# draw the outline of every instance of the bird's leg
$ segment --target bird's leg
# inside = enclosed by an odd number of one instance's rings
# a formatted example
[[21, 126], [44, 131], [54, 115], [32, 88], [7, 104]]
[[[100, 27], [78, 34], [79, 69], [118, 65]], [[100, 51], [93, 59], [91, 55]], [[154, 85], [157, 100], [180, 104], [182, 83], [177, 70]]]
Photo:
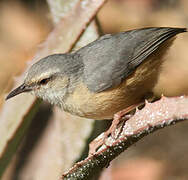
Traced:
[[123, 121], [124, 121], [124, 123], [133, 115], [129, 114], [126, 114], [129, 112], [125, 111], [128, 109], [123, 109], [125, 110], [120, 111], [114, 115], [114, 117], [112, 123], [110, 127], [105, 133], [105, 138], [109, 137], [111, 134], [111, 136], [113, 139], [117, 139], [121, 132], [121, 131], [119, 132], [117, 136], [116, 135], [116, 130], [118, 129], [118, 125]]
[[[125, 122], [133, 115], [129, 114], [126, 113], [128, 113], [135, 109], [137, 107], [141, 105], [143, 105], [143, 101], [142, 103], [135, 104], [128, 107], [127, 108], [120, 111], [115, 114], [111, 125], [110, 127], [105, 133], [104, 137], [105, 139], [111, 135], [112, 138], [115, 139], [116, 139], [116, 129], [117, 129], [119, 124], [121, 124], [119, 123], [123, 121]], [[122, 131], [120, 131], [117, 136], [118, 137], [121, 132]]]
[[[93, 140], [89, 145], [89, 153], [90, 155], [95, 153], [97, 150], [98, 149], [103, 145], [109, 146], [105, 143], [105, 141], [111, 134], [111, 136], [114, 140], [115, 138], [116, 140], [115, 133], [118, 126], [121, 121], [124, 121], [124, 123], [133, 115], [129, 114], [126, 113], [128, 113], [137, 107], [144, 104], [143, 102], [140, 103], [132, 105], [127, 108], [120, 111], [115, 114], [111, 125], [109, 129], [105, 132], [104, 133], [102, 137], [100, 139], [100, 137]], [[119, 134], [118, 132], [117, 139], [118, 137], [122, 130], [120, 130]]]
[[120, 111], [115, 114], [111, 125], [109, 129], [105, 132], [104, 139], [108, 138], [111, 134], [111, 136], [113, 139], [117, 139], [121, 133], [122, 131], [122, 129], [120, 129], [119, 133], [118, 133], [116, 137], [116, 129], [118, 129], [118, 124], [119, 126], [120, 122], [124, 121], [124, 124], [121, 126], [123, 127], [127, 120], [129, 120], [131, 118], [132, 114], [126, 114], [129, 113], [133, 110], [140, 106], [144, 105], [146, 101], [147, 102], [152, 102], [158, 99], [157, 97], [156, 97], [152, 94], [148, 94], [142, 99], [146, 99], [140, 102], [141, 103], [134, 104], [128, 107], [127, 108]]

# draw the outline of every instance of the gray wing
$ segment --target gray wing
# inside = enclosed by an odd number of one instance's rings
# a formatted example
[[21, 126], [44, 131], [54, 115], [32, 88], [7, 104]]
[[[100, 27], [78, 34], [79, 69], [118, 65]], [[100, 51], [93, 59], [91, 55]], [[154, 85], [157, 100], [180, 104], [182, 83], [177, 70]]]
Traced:
[[119, 33], [115, 35], [107, 35], [103, 36], [97, 40], [82, 48], [76, 52], [81, 58], [83, 62], [84, 66], [84, 82], [87, 86], [90, 91], [95, 92], [100, 92], [116, 85], [120, 84], [122, 80], [132, 73], [137, 66], [138, 66], [163, 43], [163, 42], [179, 33], [187, 31], [185, 28], [146, 28]]

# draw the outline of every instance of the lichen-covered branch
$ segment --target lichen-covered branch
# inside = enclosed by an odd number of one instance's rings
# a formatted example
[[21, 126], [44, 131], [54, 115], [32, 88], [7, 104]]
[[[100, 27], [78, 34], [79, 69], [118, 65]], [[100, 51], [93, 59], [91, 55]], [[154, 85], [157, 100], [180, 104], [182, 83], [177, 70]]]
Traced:
[[[136, 110], [134, 116], [127, 121], [124, 126], [123, 124], [117, 129], [116, 134], [120, 132], [119, 138], [115, 140], [110, 137], [106, 140], [106, 145], [104, 145], [94, 154], [90, 156], [84, 160], [78, 163], [67, 172], [68, 173], [63, 174], [62, 179], [80, 179], [78, 180], [85, 179], [91, 179], [93, 175], [109, 165], [112, 160], [116, 157], [122, 152], [124, 151], [133, 144], [138, 141], [145, 136], [155, 131], [163, 128], [170, 125], [173, 125], [184, 120], [188, 120], [188, 97], [181, 96], [183, 97], [176, 97], [170, 98], [162, 97], [161, 100], [151, 103], [146, 102], [145, 107], [141, 110]], [[123, 129], [121, 133], [119, 129]]]

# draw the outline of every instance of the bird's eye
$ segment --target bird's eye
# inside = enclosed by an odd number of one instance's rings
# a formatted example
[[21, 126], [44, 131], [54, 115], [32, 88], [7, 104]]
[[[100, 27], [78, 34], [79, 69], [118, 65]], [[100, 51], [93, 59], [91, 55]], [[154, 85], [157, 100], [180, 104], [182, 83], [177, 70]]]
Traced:
[[39, 84], [44, 85], [48, 83], [50, 79], [51, 78], [44, 78], [46, 79], [42, 79], [39, 83]]

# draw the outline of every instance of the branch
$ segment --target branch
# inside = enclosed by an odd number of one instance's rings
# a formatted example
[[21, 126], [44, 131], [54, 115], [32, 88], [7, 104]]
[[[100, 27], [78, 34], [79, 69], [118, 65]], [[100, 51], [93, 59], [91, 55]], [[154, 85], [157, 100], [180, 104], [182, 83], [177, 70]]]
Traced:
[[[171, 98], [162, 97], [159, 101], [152, 103], [145, 102], [145, 107], [141, 110], [137, 109], [133, 117], [129, 119], [126, 123], [121, 125], [117, 130], [116, 135], [121, 131], [119, 138], [115, 140], [110, 137], [106, 140], [106, 145], [104, 145], [94, 154], [88, 157], [84, 160], [76, 164], [67, 172], [63, 174], [62, 179], [80, 179], [78, 180], [85, 179], [91, 179], [94, 174], [101, 171], [104, 167], [108, 167], [111, 161], [115, 158], [122, 152], [145, 136], [159, 129], [161, 129], [167, 126], [176, 124], [178, 122], [188, 119], [188, 111], [187, 113], [188, 105], [188, 97], [183, 96], [179, 97], [175, 97]], [[101, 138], [102, 134], [101, 136], [97, 138]]]

